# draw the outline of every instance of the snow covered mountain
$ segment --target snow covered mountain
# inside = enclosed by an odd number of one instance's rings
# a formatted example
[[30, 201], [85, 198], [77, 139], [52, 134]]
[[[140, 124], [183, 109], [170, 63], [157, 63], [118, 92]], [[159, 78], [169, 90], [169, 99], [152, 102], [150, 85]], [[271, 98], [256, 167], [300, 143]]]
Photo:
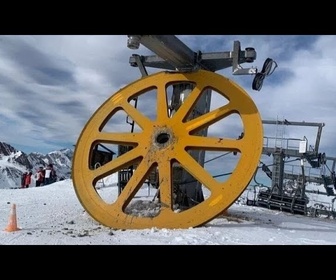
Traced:
[[[46, 167], [50, 163], [52, 163], [56, 172], [59, 181], [60, 180], [71, 178], [71, 167], [73, 155], [73, 151], [69, 149], [64, 149], [57, 151], [53, 151], [45, 155], [40, 153], [34, 153], [26, 154], [23, 152], [18, 150], [6, 143], [0, 141], [0, 188], [16, 188], [20, 187], [22, 173], [32, 171], [34, 175], [39, 166]], [[32, 176], [32, 185], [36, 185], [34, 179]]]

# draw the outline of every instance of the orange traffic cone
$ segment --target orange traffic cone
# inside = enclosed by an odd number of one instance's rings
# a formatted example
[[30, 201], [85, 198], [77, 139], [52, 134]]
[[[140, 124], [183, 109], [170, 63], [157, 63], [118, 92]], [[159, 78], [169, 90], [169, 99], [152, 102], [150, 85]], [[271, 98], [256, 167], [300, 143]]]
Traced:
[[19, 227], [18, 229], [17, 223], [16, 208], [16, 204], [12, 204], [12, 205], [9, 218], [8, 224], [6, 228], [5, 227], [5, 231], [10, 232], [17, 231], [21, 229]]

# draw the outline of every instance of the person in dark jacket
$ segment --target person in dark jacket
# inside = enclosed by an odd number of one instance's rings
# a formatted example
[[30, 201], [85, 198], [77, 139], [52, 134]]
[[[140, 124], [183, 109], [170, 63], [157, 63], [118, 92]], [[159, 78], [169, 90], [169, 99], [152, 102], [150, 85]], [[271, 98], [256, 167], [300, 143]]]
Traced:
[[26, 172], [24, 172], [21, 177], [21, 188], [25, 188], [26, 184], [25, 185], [26, 180], [26, 176], [29, 174]]
[[57, 181], [57, 176], [56, 171], [53, 166], [53, 164], [49, 164], [50, 170], [51, 168], [50, 177], [50, 183], [53, 183]]
[[36, 187], [44, 186], [43, 185], [44, 181], [44, 177], [43, 173], [44, 173], [43, 167], [39, 167], [39, 168], [36, 174], [35, 173], [36, 183]]

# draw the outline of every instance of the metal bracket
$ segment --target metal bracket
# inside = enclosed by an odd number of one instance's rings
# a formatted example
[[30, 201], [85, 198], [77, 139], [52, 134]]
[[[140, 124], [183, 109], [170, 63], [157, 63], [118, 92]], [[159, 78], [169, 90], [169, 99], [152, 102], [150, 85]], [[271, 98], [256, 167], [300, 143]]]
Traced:
[[148, 73], [142, 61], [142, 59], [143, 57], [139, 55], [135, 54], [133, 54], [132, 57], [134, 58], [136, 65], [137, 66], [138, 66], [140, 71], [142, 75], [142, 77], [148, 76]]
[[254, 48], [246, 48], [245, 51], [241, 51], [240, 42], [238, 41], [234, 41], [234, 45], [232, 55], [232, 69], [233, 75], [253, 75], [257, 73], [257, 69], [255, 68], [247, 68], [245, 69], [240, 66], [240, 61], [251, 63], [252, 62], [256, 59], [256, 52]]

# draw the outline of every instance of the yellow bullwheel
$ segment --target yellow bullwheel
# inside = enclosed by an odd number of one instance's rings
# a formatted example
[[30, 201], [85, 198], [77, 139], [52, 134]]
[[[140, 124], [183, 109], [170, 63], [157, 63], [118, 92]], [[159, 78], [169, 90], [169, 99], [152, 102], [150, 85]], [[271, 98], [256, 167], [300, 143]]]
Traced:
[[[193, 72], [161, 72], [144, 77], [124, 87], [114, 94], [101, 105], [85, 125], [77, 141], [73, 160], [72, 175], [75, 191], [83, 207], [98, 222], [109, 227], [119, 229], [170, 228], [184, 228], [200, 226], [210, 221], [230, 207], [247, 187], [258, 165], [262, 151], [263, 141], [263, 130], [262, 121], [257, 108], [245, 90], [229, 79], [219, 74], [204, 69]], [[179, 185], [189, 183], [177, 180], [179, 170], [187, 174], [190, 181], [198, 182], [205, 197], [187, 209], [179, 209], [175, 199], [180, 195], [176, 190]], [[160, 200], [156, 204], [150, 199], [146, 199], [146, 205], [154, 211], [152, 215], [141, 215], [128, 210], [131, 204], [137, 202], [139, 192], [145, 185], [154, 170], [156, 172], [157, 184]], [[97, 165], [92, 159], [97, 157], [93, 152], [98, 145], [120, 147], [127, 147], [126, 151]], [[122, 190], [118, 195], [106, 195], [107, 188], [97, 188], [96, 185], [104, 179], [104, 186], [109, 185], [108, 178], [114, 174], [119, 174], [117, 178], [124, 183]], [[211, 158], [223, 154], [227, 155], [226, 159], [207, 168], [207, 163], [212, 164]], [[188, 89], [182, 92], [178, 100], [173, 97], [173, 90], [180, 85]], [[199, 105], [201, 99], [211, 103], [208, 111], [202, 112]], [[126, 123], [133, 127], [130, 131], [120, 129], [121, 118], [126, 118]], [[219, 179], [215, 172], [223, 173], [230, 168], [225, 179]], [[210, 90], [212, 99], [202, 99]], [[127, 178], [121, 176], [126, 169]], [[115, 185], [108, 188], [116, 190]]]

